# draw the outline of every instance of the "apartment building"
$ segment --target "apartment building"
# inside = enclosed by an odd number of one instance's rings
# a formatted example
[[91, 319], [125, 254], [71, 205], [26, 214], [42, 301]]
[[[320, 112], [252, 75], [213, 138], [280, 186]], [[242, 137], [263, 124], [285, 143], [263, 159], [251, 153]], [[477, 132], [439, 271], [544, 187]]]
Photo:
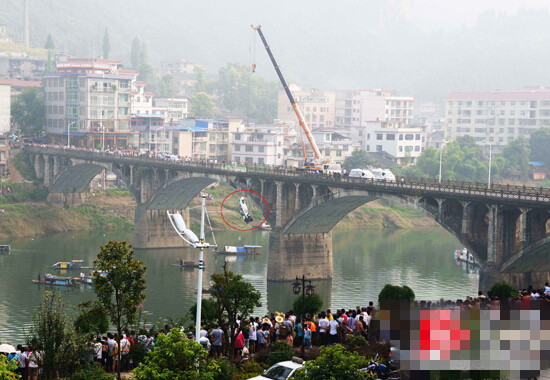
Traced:
[[365, 151], [370, 152], [384, 152], [395, 158], [397, 163], [403, 165], [414, 163], [421, 154], [425, 147], [426, 135], [425, 130], [421, 127], [403, 126], [400, 122], [392, 121], [379, 121], [377, 122], [371, 121], [360, 127], [352, 127], [349, 132], [350, 137], [352, 141], [356, 141], [361, 143]]
[[500, 149], [514, 139], [521, 137], [529, 138], [531, 132], [539, 128], [550, 128], [550, 88], [540, 87], [516, 91], [488, 92], [454, 92], [448, 95], [445, 102], [445, 137], [451, 139], [467, 135], [474, 137], [477, 142], [485, 141]]
[[[335, 124], [335, 111], [336, 93], [333, 91], [322, 91], [315, 89], [308, 91], [301, 90], [297, 85], [290, 85], [289, 87], [303, 114], [304, 118], [310, 129], [325, 128], [332, 128]], [[294, 110], [289, 101], [288, 97], [284, 91], [280, 91], [278, 95], [278, 107], [277, 120], [293, 122], [297, 124], [298, 120]]]
[[55, 143], [66, 144], [69, 132], [72, 145], [95, 147], [125, 147], [133, 144], [137, 145], [138, 135], [132, 132], [130, 127], [131, 121], [131, 91], [137, 76], [135, 71], [123, 70], [119, 61], [100, 59], [86, 59], [70, 58], [65, 61], [56, 63], [57, 74], [46, 74], [43, 80], [45, 91], [46, 121], [46, 131], [50, 142]]
[[338, 91], [336, 96], [335, 125], [340, 128], [358, 127], [368, 122], [377, 121], [394, 121], [399, 122], [404, 125], [411, 125], [413, 120], [414, 98], [410, 97], [392, 96], [391, 91], [375, 89], [373, 90], [348, 90]]
[[157, 115], [162, 115], [166, 121], [176, 121], [182, 119], [187, 119], [189, 112], [189, 103], [187, 98], [159, 98], [155, 97], [153, 101], [152, 112]]
[[145, 91], [146, 82], [140, 81], [135, 81], [132, 83], [131, 102], [131, 110], [132, 114], [143, 115], [153, 114], [153, 101], [154, 93]]
[[281, 166], [284, 164], [284, 127], [280, 125], [250, 125], [245, 128], [241, 127], [238, 131], [233, 134], [233, 142], [232, 147], [231, 160], [239, 163]]
[[[338, 164], [343, 164], [346, 158], [351, 155], [353, 151], [362, 149], [362, 145], [358, 140], [354, 140], [334, 130], [328, 129], [323, 129], [312, 132], [314, 138], [321, 153], [325, 159]], [[308, 157], [313, 157], [313, 151], [309, 147], [305, 149], [308, 153]]]
[[0, 136], [10, 131], [11, 119], [11, 85], [6, 85], [0, 84]]

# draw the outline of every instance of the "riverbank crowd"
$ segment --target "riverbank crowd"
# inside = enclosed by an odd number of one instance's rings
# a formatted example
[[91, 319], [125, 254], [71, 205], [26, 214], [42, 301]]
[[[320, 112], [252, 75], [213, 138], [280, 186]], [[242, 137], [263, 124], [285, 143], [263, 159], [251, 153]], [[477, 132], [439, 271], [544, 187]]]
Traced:
[[[372, 321], [376, 319], [376, 309], [372, 301], [366, 306], [347, 310], [343, 309], [327, 310], [314, 315], [309, 314], [300, 319], [292, 309], [285, 313], [274, 312], [262, 317], [252, 317], [237, 321], [237, 325], [233, 330], [227, 325], [225, 330], [231, 332], [227, 340], [222, 329], [216, 322], [201, 329], [198, 341], [212, 358], [227, 357], [232, 349], [236, 358], [247, 358], [269, 349], [276, 341], [283, 341], [293, 347], [297, 348], [304, 344], [306, 350], [316, 347], [344, 343], [348, 335], [361, 336], [371, 343], [380, 341], [379, 331], [373, 327]], [[156, 332], [154, 326], [145, 326], [138, 332], [125, 330], [118, 345], [118, 335], [110, 333], [88, 344], [88, 350], [82, 359], [84, 363], [96, 362], [108, 373], [116, 373], [118, 366], [122, 372], [131, 371], [135, 365], [132, 352], [139, 349], [148, 352], [153, 351], [159, 334], [170, 334], [171, 326], [165, 325], [163, 330]], [[530, 287], [519, 292], [519, 296], [508, 300], [501, 305], [501, 300], [491, 294], [485, 295], [480, 291], [477, 297], [467, 297], [463, 300], [415, 301], [409, 305], [411, 310], [499, 310], [503, 307], [512, 310], [533, 310], [550, 309], [550, 286], [547, 282], [543, 288], [537, 289]], [[36, 380], [40, 378], [40, 353], [32, 346], [18, 345], [15, 351], [4, 353], [10, 361], [18, 366], [16, 372], [25, 380]], [[190, 328], [186, 335], [188, 339], [197, 340]], [[121, 355], [120, 363], [117, 354], [120, 349]]]

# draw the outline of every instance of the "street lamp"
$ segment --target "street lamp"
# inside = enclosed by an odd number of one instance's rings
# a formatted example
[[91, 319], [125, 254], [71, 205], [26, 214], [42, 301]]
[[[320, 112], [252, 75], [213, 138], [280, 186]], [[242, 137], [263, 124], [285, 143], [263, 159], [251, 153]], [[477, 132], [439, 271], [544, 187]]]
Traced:
[[100, 122], [97, 123], [101, 126], [102, 132], [102, 150], [104, 153], [105, 144], [104, 146], [105, 134], [105, 129], [104, 125]]
[[[296, 282], [292, 283], [293, 289], [293, 293], [297, 295], [302, 291], [302, 311], [301, 320], [302, 332], [301, 353], [301, 357], [304, 358], [305, 348], [305, 335], [304, 331], [305, 309], [305, 296], [311, 296], [314, 294], [314, 290], [315, 286], [311, 285], [311, 280], [306, 280], [305, 276], [304, 274], [301, 279], [296, 276]], [[306, 287], [306, 281], [309, 283]]]
[[450, 141], [445, 141], [440, 147], [440, 152], [439, 169], [439, 183], [441, 183], [442, 171], [442, 153], [444, 146]]
[[198, 277], [197, 296], [196, 325], [196, 330], [195, 335], [197, 342], [200, 336], [201, 318], [202, 296], [202, 279], [204, 268], [204, 248], [217, 247], [216, 242], [212, 245], [205, 242], [204, 226], [206, 210], [205, 199], [206, 201], [206, 195], [202, 195], [201, 216], [200, 238], [197, 237], [195, 233], [186, 227], [183, 217], [179, 212], [172, 214], [168, 211], [167, 212], [168, 217], [173, 227], [181, 239], [195, 248], [199, 249]]
[[69, 124], [68, 124], [67, 128], [67, 132], [68, 140], [67, 145], [69, 148], [70, 144], [70, 127], [78, 122], [76, 121], [74, 122], [73, 122]]
[[489, 160], [488, 179], [488, 189], [492, 188], [491, 187], [491, 175], [492, 157], [492, 144], [483, 140], [482, 139], [482, 143], [489, 145]]

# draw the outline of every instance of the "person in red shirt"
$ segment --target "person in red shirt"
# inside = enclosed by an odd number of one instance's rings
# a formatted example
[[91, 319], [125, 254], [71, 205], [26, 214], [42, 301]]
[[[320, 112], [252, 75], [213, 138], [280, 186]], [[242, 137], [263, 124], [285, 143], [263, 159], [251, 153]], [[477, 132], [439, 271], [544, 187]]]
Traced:
[[239, 356], [242, 355], [242, 350], [244, 346], [244, 336], [242, 332], [239, 328], [236, 328], [235, 337], [234, 350], [235, 348], [235, 356]]

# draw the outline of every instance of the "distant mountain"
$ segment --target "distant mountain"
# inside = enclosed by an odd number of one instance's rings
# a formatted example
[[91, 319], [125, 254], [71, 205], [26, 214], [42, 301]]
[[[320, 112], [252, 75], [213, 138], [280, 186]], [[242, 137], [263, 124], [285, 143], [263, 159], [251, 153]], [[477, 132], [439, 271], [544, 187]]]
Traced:
[[[228, 62], [257, 63], [259, 75], [276, 78], [260, 40], [254, 36], [249, 24], [260, 23], [289, 82], [299, 83], [303, 88], [311, 87], [328, 89], [385, 88], [423, 100], [439, 102], [451, 91], [511, 89], [529, 85], [550, 85], [550, 15], [547, 10], [522, 10], [513, 15], [484, 12], [472, 27], [461, 26], [444, 31], [425, 28], [412, 13], [410, 1], [379, 2], [356, 0], [335, 1], [331, 0], [283, 0], [279, 1], [223, 0], [192, 1], [188, 0], [93, 0], [30, 0], [31, 45], [43, 47], [49, 32], [52, 36], [57, 49], [63, 50], [66, 46], [70, 54], [89, 57], [100, 55], [104, 29], [109, 28], [112, 56], [129, 64], [130, 46], [136, 36], [147, 43], [150, 61], [154, 64], [167, 60], [185, 59], [205, 65], [211, 73]], [[22, 36], [22, 14], [23, 0], [0, 0], [0, 22], [8, 25], [13, 36]], [[255, 53], [250, 47], [255, 38]]]

